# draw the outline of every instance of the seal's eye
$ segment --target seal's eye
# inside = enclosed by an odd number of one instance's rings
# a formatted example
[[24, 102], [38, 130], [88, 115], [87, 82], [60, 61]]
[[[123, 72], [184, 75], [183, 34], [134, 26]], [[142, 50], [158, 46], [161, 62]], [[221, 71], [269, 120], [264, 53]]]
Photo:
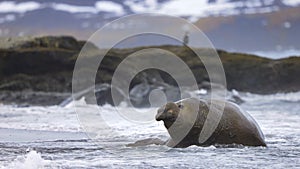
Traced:
[[179, 103], [178, 108], [183, 109], [184, 107], [181, 103], [180, 105]]

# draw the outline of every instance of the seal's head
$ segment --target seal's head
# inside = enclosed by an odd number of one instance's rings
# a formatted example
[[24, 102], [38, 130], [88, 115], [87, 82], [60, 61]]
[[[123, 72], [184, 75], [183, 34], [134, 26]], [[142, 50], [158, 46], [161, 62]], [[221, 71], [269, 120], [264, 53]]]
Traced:
[[180, 110], [182, 107], [182, 105], [180, 104], [178, 104], [171, 102], [169, 103], [168, 103], [162, 107], [158, 109], [158, 111], [156, 117], [155, 117], [157, 121], [161, 121], [160, 120], [164, 121], [166, 128], [169, 128], [176, 120], [179, 114]]
[[165, 126], [168, 130], [172, 124], [176, 121], [177, 121], [177, 124], [181, 125], [182, 123], [191, 122], [191, 123], [195, 121], [195, 118], [197, 114], [199, 106], [199, 102], [197, 99], [191, 98], [189, 99], [187, 99], [181, 100], [177, 102], [172, 102], [168, 103], [160, 108], [159, 108], [156, 116], [156, 120], [159, 121], [161, 120], [164, 121]]

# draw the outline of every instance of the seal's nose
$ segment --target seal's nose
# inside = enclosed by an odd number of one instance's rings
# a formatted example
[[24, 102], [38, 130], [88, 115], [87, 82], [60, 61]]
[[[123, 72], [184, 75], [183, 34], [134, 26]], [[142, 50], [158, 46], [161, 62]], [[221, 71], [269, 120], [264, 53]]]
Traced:
[[164, 120], [166, 115], [165, 116], [164, 110], [165, 112], [165, 107], [161, 107], [163, 108], [158, 109], [157, 114], [155, 118], [157, 121]]

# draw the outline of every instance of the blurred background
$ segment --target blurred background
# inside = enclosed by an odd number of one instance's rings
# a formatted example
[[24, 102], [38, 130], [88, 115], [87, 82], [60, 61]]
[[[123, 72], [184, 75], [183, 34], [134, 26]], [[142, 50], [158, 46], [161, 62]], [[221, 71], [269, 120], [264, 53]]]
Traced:
[[[53, 35], [69, 35], [81, 40], [86, 40], [97, 30], [106, 24], [120, 17], [132, 14], [149, 13], [156, 13], [167, 14], [185, 18], [200, 28], [210, 39], [217, 49], [221, 49], [232, 52], [238, 52], [255, 54], [275, 59], [299, 54], [300, 50], [300, 40], [298, 36], [300, 27], [300, 0], [187, 0], [126, 0], [122, 1], [112, 0], [78, 0], [74, 1], [62, 0], [13, 0], [11, 1], [0, 1], [0, 37], [34, 36]], [[121, 30], [133, 25], [135, 23], [126, 23], [113, 25], [112, 29]], [[143, 46], [143, 39], [138, 44]], [[159, 41], [154, 43], [159, 46]]]

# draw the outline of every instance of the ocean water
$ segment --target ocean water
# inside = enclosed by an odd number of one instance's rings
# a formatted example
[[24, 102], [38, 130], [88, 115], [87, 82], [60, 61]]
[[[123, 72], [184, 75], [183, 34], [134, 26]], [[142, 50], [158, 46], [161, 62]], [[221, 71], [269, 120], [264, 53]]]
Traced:
[[[241, 96], [246, 102], [240, 106], [254, 117], [264, 133], [268, 147], [246, 147], [242, 146], [227, 148], [217, 148], [213, 146], [207, 147], [199, 147], [193, 146], [183, 149], [172, 149], [165, 146], [153, 145], [138, 147], [126, 147], [125, 145], [141, 139], [152, 138], [159, 138], [165, 140], [169, 137], [165, 129], [162, 122], [150, 121], [143, 123], [126, 122], [120, 121], [113, 127], [114, 133], [104, 132], [102, 136], [95, 139], [90, 139], [84, 131], [79, 120], [76, 112], [72, 104], [62, 107], [58, 106], [42, 107], [21, 107], [9, 105], [0, 105], [0, 168], [22, 168], [26, 169], [45, 168], [181, 168], [277, 168], [300, 168], [300, 92], [295, 93], [267, 95], [265, 96], [246, 93], [240, 93]], [[105, 104], [101, 109], [101, 111], [108, 114], [115, 108]], [[152, 112], [153, 120], [156, 108], [150, 108], [142, 110]], [[128, 111], [127, 106], [122, 106], [118, 108], [123, 111]], [[88, 109], [89, 105], [82, 105]], [[110, 118], [117, 121], [117, 118]]]

